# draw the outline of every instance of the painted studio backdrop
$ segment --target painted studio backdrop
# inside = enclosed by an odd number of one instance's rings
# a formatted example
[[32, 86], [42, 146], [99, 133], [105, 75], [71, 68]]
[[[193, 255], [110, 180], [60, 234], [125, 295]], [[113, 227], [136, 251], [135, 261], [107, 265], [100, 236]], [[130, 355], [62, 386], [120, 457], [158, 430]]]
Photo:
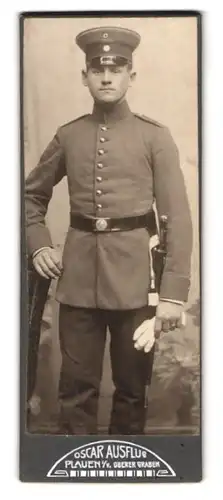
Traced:
[[[141, 34], [141, 42], [134, 55], [134, 67], [137, 73], [137, 79], [127, 96], [131, 111], [146, 115], [165, 124], [169, 127], [180, 152], [181, 165], [186, 182], [193, 222], [192, 282], [187, 310], [187, 325], [184, 331], [177, 330], [162, 335], [157, 348], [152, 385], [150, 389], [147, 428], [147, 433], [170, 433], [199, 432], [199, 247], [198, 216], [199, 199], [198, 194], [198, 150], [197, 65], [197, 22], [195, 18], [53, 18], [26, 18], [24, 25], [24, 62], [23, 75], [24, 105], [25, 177], [36, 164], [42, 152], [60, 125], [92, 110], [92, 99], [81, 81], [81, 70], [84, 66], [84, 55], [75, 44], [75, 38], [79, 31], [93, 27], [105, 25], [116, 25], [136, 30]], [[50, 289], [43, 319], [36, 388], [32, 400], [32, 432], [53, 432], [58, 410], [57, 391], [60, 362], [57, 321], [58, 317], [58, 305], [54, 299], [55, 281]], [[54, 195], [50, 205], [47, 219], [55, 245], [62, 249], [67, 228], [69, 214], [66, 178], [54, 190]], [[106, 427], [111, 404], [112, 385], [108, 349], [106, 349], [99, 413], [99, 427], [102, 433]]]

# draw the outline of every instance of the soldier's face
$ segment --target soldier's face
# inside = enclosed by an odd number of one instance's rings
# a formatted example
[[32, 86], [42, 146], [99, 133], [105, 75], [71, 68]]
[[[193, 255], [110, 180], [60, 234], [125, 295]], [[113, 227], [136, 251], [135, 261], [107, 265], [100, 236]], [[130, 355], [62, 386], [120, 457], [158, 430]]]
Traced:
[[83, 82], [85, 86], [87, 86], [94, 100], [100, 103], [115, 103], [121, 101], [124, 97], [128, 89], [135, 77], [135, 74], [127, 65], [123, 66], [113, 65], [115, 66], [107, 66], [91, 67], [86, 71], [82, 71]]

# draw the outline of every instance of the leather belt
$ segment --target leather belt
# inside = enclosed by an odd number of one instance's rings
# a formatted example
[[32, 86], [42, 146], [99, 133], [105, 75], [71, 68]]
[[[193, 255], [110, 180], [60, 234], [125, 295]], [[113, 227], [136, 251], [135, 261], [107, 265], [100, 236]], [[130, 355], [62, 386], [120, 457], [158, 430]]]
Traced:
[[104, 217], [88, 218], [81, 215], [71, 214], [70, 219], [70, 225], [72, 228], [87, 232], [107, 232], [124, 231], [128, 231], [139, 228], [147, 228], [151, 234], [156, 234], [156, 224], [155, 215], [153, 209], [147, 213], [142, 215], [126, 217], [122, 218], [114, 218]]

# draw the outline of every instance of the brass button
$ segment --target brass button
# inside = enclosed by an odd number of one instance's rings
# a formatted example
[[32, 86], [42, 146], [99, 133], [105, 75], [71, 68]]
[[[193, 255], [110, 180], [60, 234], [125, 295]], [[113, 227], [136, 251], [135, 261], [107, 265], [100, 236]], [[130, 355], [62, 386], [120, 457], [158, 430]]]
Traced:
[[101, 182], [102, 181], [102, 177], [98, 176], [99, 177], [96, 177], [97, 182]]
[[101, 143], [104, 143], [106, 139], [103, 137], [101, 137], [100, 140]]
[[97, 204], [96, 206], [98, 210], [101, 210], [102, 209], [102, 205], [101, 204]]
[[99, 149], [98, 152], [99, 155], [103, 155], [104, 154], [104, 150], [103, 149]]
[[100, 170], [101, 169], [103, 168], [103, 164], [99, 162], [98, 161], [97, 166]]
[[102, 192], [99, 188], [97, 191], [96, 189], [96, 193], [98, 196], [102, 195]]
[[107, 127], [105, 126], [101, 126], [101, 130], [103, 131], [107, 131]]

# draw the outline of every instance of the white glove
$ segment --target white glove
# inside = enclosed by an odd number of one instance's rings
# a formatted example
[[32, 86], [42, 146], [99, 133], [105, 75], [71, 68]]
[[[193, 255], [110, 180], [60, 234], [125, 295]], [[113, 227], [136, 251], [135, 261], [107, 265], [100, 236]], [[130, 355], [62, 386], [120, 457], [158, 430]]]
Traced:
[[154, 329], [155, 321], [155, 315], [153, 318], [145, 320], [135, 331], [133, 336], [134, 346], [137, 350], [144, 350], [144, 352], [148, 353], [152, 348], [155, 341]]

